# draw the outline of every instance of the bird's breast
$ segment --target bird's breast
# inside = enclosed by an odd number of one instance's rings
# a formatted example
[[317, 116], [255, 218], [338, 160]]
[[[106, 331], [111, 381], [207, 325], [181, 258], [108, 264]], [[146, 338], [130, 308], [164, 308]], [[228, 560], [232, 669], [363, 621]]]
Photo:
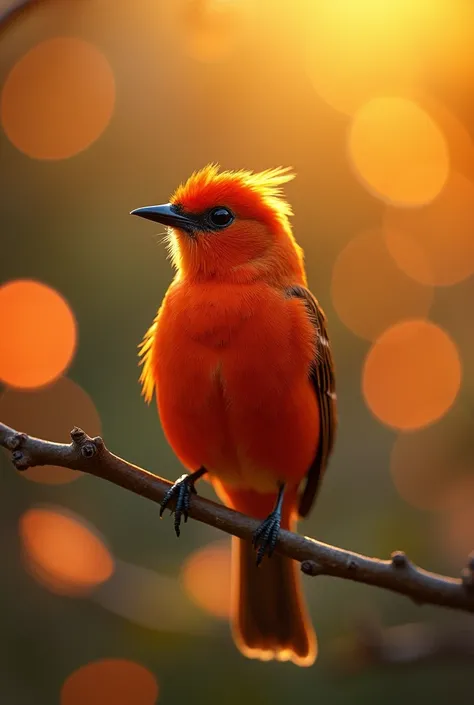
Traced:
[[238, 334], [253, 317], [258, 309], [258, 303], [256, 295], [239, 295], [226, 289], [209, 286], [195, 287], [192, 294], [183, 295], [184, 300], [179, 309], [179, 324], [182, 333], [188, 340], [190, 345], [197, 344], [209, 348], [218, 350], [228, 346], [237, 339]]
[[317, 439], [318, 412], [316, 399], [308, 377], [313, 351], [311, 327], [306, 328], [300, 312], [278, 292], [262, 286], [223, 290], [213, 287], [181, 292], [174, 298], [167, 297], [155, 336], [154, 364], [159, 412], [165, 433], [179, 458], [191, 470], [203, 465], [225, 483], [268, 491], [289, 474], [302, 478], [311, 462]]

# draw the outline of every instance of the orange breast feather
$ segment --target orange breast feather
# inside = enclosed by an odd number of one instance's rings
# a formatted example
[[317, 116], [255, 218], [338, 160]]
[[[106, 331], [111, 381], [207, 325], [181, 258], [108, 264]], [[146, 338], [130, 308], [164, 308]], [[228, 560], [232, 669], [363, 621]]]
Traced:
[[274, 492], [278, 481], [297, 485], [305, 475], [314, 456], [318, 442], [319, 416], [318, 404], [308, 374], [314, 354], [314, 331], [301, 301], [289, 298], [266, 284], [241, 285], [197, 284], [192, 286], [177, 283], [170, 290], [162, 306], [150, 341], [151, 353], [146, 364], [156, 386], [158, 408], [165, 434], [178, 457], [190, 471], [205, 465], [210, 475], [229, 488]]

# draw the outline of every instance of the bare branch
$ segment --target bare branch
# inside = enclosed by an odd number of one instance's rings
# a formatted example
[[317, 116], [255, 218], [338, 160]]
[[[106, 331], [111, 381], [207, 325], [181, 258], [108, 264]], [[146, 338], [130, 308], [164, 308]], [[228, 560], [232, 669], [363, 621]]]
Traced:
[[[276, 550], [281, 553], [300, 562], [302, 571], [309, 575], [328, 575], [383, 588], [405, 595], [420, 604], [427, 603], [470, 612], [474, 612], [474, 561], [471, 555], [461, 579], [454, 579], [426, 571], [416, 566], [400, 551], [393, 553], [390, 560], [381, 560], [368, 557], [323, 543], [288, 531], [281, 531]], [[90, 438], [78, 427], [71, 432], [71, 444], [58, 444], [27, 436], [0, 423], [0, 445], [11, 451], [13, 464], [19, 470], [46, 464], [61, 466], [95, 475], [158, 503], [162, 500], [171, 483], [140, 468], [131, 464], [108, 451], [100, 437]], [[257, 520], [201, 497], [193, 496], [189, 516], [239, 538], [250, 540], [259, 523]]]

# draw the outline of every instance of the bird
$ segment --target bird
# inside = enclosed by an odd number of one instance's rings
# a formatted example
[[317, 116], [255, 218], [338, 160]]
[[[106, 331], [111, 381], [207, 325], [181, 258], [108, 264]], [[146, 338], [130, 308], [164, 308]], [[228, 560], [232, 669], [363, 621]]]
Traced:
[[178, 536], [188, 513], [198, 479], [208, 479], [223, 504], [260, 521], [252, 541], [232, 537], [232, 561], [230, 625], [234, 643], [244, 656], [264, 660], [290, 661], [300, 666], [312, 666], [318, 654], [317, 639], [304, 597], [297, 562], [274, 551], [281, 529], [295, 530], [298, 520], [309, 515], [333, 450], [338, 422], [334, 362], [325, 313], [308, 287], [303, 250], [295, 239], [290, 222], [293, 213], [281, 187], [296, 176], [291, 167], [277, 167], [260, 171], [224, 169], [212, 162], [194, 172], [178, 186], [167, 204], [136, 208], [130, 213], [165, 226], [170, 257], [175, 274], [153, 321], [139, 345], [142, 393], [148, 404], [155, 393], [160, 421], [167, 441], [186, 470], [170, 488], [161, 503], [160, 516], [168, 505], [174, 508], [174, 528]]

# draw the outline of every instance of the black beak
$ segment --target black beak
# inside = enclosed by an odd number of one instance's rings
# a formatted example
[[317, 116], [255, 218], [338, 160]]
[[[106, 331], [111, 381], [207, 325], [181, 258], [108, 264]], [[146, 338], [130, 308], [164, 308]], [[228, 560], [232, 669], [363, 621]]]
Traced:
[[174, 205], [169, 203], [161, 205], [142, 207], [131, 211], [130, 215], [135, 215], [167, 226], [181, 229], [189, 232], [195, 229], [195, 223], [187, 216], [179, 212]]

